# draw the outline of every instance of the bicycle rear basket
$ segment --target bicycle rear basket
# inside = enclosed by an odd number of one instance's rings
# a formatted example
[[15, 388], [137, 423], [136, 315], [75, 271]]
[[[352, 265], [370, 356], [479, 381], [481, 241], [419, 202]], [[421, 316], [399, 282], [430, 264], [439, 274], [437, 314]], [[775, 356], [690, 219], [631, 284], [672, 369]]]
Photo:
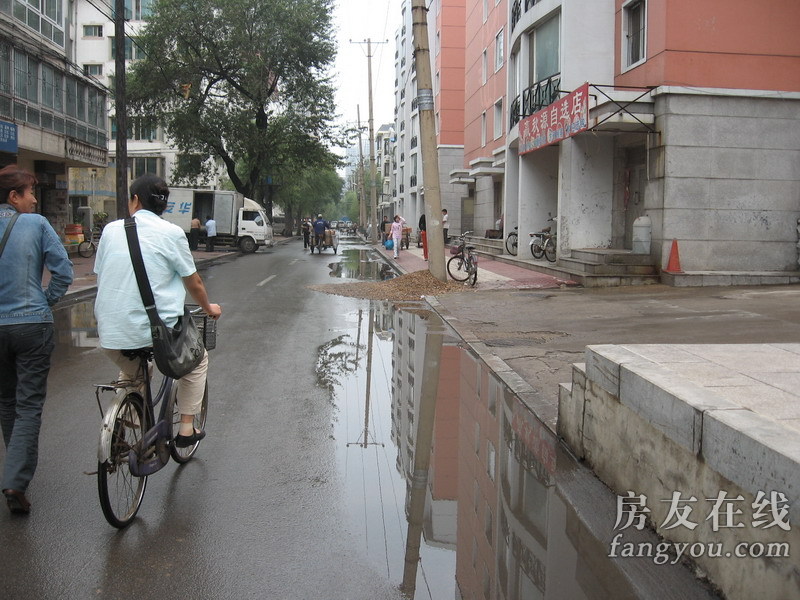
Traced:
[[[216, 346], [216, 321], [208, 316], [206, 313], [202, 311], [191, 315], [201, 333], [206, 350], [213, 350]], [[200, 306], [188, 304], [187, 306], [190, 311], [198, 308]]]

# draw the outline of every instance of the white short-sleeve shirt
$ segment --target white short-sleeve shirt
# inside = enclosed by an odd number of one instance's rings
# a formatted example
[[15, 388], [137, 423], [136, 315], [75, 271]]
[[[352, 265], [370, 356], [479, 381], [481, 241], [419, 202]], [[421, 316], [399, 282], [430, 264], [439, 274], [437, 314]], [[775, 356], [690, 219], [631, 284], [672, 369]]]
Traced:
[[[101, 347], [109, 349], [133, 349], [152, 346], [149, 320], [146, 314], [134, 273], [124, 228], [124, 220], [117, 220], [104, 227], [96, 258], [94, 270], [97, 275], [97, 295], [95, 303], [95, 310]], [[185, 233], [176, 225], [169, 223], [153, 213], [143, 209], [136, 212], [134, 217], [145, 267], [159, 314], [168, 326], [172, 326], [183, 313], [186, 294], [182, 278], [194, 274], [196, 270]]]

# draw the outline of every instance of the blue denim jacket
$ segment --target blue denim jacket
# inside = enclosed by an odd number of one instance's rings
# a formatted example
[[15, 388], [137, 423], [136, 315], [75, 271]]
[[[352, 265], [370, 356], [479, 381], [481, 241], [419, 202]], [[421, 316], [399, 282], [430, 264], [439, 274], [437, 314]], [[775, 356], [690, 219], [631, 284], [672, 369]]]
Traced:
[[[73, 279], [73, 268], [64, 247], [55, 231], [45, 218], [37, 214], [21, 214], [14, 225], [0, 260], [0, 326], [54, 321], [50, 307], [63, 297]], [[0, 240], [16, 210], [10, 204], [0, 204]], [[51, 272], [51, 279], [46, 289], [42, 289], [42, 276], [44, 266]]]

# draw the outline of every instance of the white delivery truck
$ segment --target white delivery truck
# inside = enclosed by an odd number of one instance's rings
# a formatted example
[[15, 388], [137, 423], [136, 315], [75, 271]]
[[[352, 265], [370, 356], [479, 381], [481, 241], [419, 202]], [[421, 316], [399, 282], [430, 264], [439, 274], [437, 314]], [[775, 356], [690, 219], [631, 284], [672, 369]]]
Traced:
[[263, 207], [235, 191], [207, 190], [171, 187], [168, 205], [162, 216], [166, 220], [179, 226], [189, 234], [191, 220], [195, 215], [204, 225], [209, 215], [216, 221], [217, 229], [216, 243], [222, 245], [231, 245], [246, 253], [255, 252], [259, 246], [274, 246], [273, 231]]

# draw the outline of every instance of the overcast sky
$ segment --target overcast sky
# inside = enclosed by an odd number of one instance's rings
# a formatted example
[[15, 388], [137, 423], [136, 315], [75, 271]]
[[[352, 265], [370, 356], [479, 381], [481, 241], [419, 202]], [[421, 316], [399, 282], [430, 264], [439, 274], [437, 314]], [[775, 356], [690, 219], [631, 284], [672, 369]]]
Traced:
[[374, 126], [376, 131], [381, 124], [393, 122], [394, 98], [394, 56], [395, 50], [394, 35], [401, 22], [400, 0], [336, 0], [336, 11], [334, 17], [339, 47], [335, 67], [338, 90], [336, 98], [338, 112], [342, 122], [355, 125], [359, 105], [363, 127], [368, 125], [368, 108], [367, 45], [349, 42], [361, 42], [371, 39], [373, 43], [372, 57]]

